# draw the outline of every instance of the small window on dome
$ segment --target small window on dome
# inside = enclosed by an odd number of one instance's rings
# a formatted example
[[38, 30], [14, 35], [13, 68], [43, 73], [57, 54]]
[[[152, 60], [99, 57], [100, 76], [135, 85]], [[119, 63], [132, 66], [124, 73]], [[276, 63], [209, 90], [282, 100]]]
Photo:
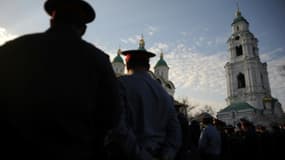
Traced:
[[239, 26], [236, 27], [237, 31], [239, 31]]

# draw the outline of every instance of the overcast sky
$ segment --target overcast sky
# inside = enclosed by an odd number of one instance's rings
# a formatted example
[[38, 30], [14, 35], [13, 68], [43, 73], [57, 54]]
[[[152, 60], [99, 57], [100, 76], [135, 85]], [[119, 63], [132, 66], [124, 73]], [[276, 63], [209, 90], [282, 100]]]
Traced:
[[[88, 29], [84, 37], [84, 39], [92, 43], [105, 51], [110, 57], [111, 62], [120, 46], [121, 50], [130, 49], [134, 49], [138, 47], [138, 41], [143, 33], [146, 44], [146, 49], [153, 51], [158, 55], [163, 49], [165, 59], [170, 68], [169, 73], [170, 79], [176, 86], [175, 98], [179, 100], [183, 98], [188, 98], [191, 103], [202, 106], [206, 104], [213, 106], [216, 111], [226, 107], [225, 99], [226, 97], [226, 83], [224, 66], [228, 59], [227, 45], [226, 41], [231, 34], [231, 27], [237, 7], [237, 0], [91, 0], [87, 1], [94, 7], [97, 15], [95, 21], [88, 25]], [[239, 0], [239, 6], [242, 14], [250, 24], [250, 30], [259, 41], [259, 53], [262, 62], [267, 62], [272, 95], [280, 100], [283, 105], [283, 109], [285, 109], [285, 73], [284, 69], [285, 61], [285, 0]], [[45, 0], [0, 0], [0, 44], [10, 39], [26, 34], [45, 31], [48, 27], [49, 23], [49, 18], [43, 9], [43, 4]], [[159, 57], [157, 56], [151, 60], [152, 66], [156, 63]]]

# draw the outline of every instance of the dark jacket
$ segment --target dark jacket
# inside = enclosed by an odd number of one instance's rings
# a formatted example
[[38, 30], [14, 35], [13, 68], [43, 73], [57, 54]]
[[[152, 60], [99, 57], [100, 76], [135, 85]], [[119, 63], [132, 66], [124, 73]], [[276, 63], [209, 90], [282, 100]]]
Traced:
[[103, 142], [105, 134], [109, 129], [114, 127], [119, 118], [120, 108], [118, 105], [118, 88], [116, 79], [107, 55], [95, 47], [74, 34], [71, 29], [57, 26], [43, 33], [34, 34], [23, 36], [11, 41], [0, 47], [0, 102], [1, 148], [5, 148], [1, 152], [8, 155], [12, 159], [17, 157], [32, 159], [92, 159], [104, 155], [103, 150]]

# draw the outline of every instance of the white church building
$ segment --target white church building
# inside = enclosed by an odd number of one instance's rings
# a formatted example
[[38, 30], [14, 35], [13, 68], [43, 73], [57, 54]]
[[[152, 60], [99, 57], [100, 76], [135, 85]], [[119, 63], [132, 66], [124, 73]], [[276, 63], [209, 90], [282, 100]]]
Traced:
[[269, 125], [273, 122], [279, 121], [284, 114], [280, 103], [277, 98], [272, 97], [271, 92], [267, 69], [267, 64], [260, 61], [258, 45], [258, 39], [249, 31], [249, 23], [242, 15], [238, 8], [235, 17], [231, 25], [232, 29], [232, 33], [227, 42], [228, 46], [229, 60], [225, 65], [226, 77], [227, 95], [226, 102], [228, 106], [221, 110], [217, 114], [217, 118], [229, 124], [235, 125], [239, 122], [240, 118], [245, 118], [257, 124]]

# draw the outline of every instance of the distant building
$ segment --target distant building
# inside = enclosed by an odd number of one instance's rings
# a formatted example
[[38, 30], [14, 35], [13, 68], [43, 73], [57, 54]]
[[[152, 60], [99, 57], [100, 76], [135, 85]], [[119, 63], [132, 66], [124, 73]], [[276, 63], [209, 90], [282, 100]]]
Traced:
[[[153, 79], [156, 79], [168, 93], [170, 95], [173, 97], [174, 97], [175, 89], [175, 87], [172, 81], [170, 81], [168, 76], [169, 70], [169, 68], [166, 62], [163, 57], [163, 53], [161, 53], [160, 56], [160, 58], [154, 67], [154, 72], [150, 71], [149, 73]], [[117, 77], [124, 75], [126, 70], [125, 68], [126, 66], [122, 57], [121, 56], [121, 49], [118, 49], [117, 56], [113, 59], [112, 63], [113, 69]], [[143, 38], [144, 37], [142, 37], [139, 42], [139, 50], [145, 50], [145, 42]]]
[[117, 54], [117, 56], [113, 59], [112, 64], [113, 69], [117, 77], [121, 76], [125, 74], [125, 64], [123, 58], [121, 56], [121, 49], [118, 49]]
[[249, 23], [241, 14], [239, 8], [231, 25], [232, 29], [232, 33], [227, 42], [228, 45], [229, 59], [225, 66], [226, 75], [227, 95], [226, 101], [228, 106], [217, 113], [217, 118], [229, 124], [235, 125], [239, 120], [241, 118], [245, 118], [255, 123], [266, 125], [279, 120], [283, 117], [284, 113], [278, 100], [271, 96], [271, 92], [267, 69], [267, 64], [261, 62], [259, 57], [258, 40], [249, 30]]

